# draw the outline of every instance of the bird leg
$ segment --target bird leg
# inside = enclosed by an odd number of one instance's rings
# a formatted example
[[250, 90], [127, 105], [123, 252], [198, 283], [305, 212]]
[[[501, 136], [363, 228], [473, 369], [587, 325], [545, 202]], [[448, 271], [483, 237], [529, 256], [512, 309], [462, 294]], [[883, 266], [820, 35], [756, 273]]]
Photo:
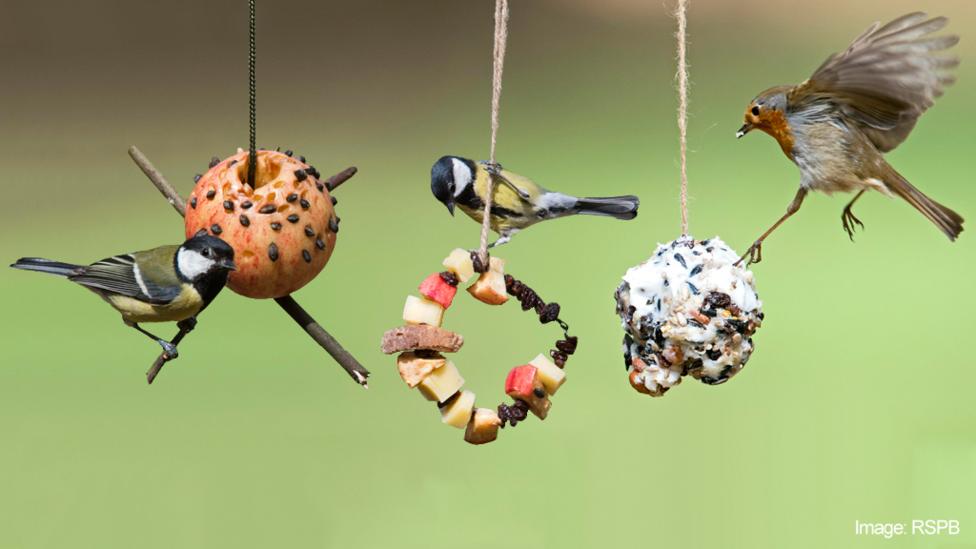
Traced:
[[128, 324], [141, 333], [145, 335], [157, 343], [163, 348], [164, 354], [167, 358], [168, 361], [178, 357], [178, 352], [175, 344], [167, 341], [149, 332], [141, 327], [136, 323]]
[[195, 316], [182, 320], [177, 323], [179, 330], [169, 345], [171, 345], [174, 352], [173, 354], [167, 351], [158, 357], [146, 374], [148, 383], [151, 385], [155, 378], [161, 370], [165, 363], [177, 357], [176, 347], [188, 333], [194, 329], [197, 323]]
[[517, 229], [513, 229], [501, 235], [498, 239], [487, 246], [489, 249], [494, 247], [503, 245], [509, 242], [514, 235], [520, 231]]
[[851, 241], [854, 242], [854, 234], [855, 224], [859, 226], [863, 229], [865, 225], [852, 213], [852, 207], [857, 200], [863, 195], [866, 189], [862, 189], [855, 196], [845, 207], [842, 213], [842, 224], [844, 229], [848, 234]]
[[785, 214], [757, 239], [735, 264], [738, 265], [748, 258], [747, 265], [761, 262], [762, 258], [762, 245], [764, 240], [782, 224], [799, 210], [806, 195], [807, 191], [804, 187], [800, 187], [791, 203], [789, 205]]
[[499, 181], [507, 186], [524, 200], [530, 200], [530, 196], [528, 192], [518, 187], [507, 178], [502, 175], [502, 167], [498, 162], [493, 163], [485, 161], [483, 163], [487, 172], [498, 181]]

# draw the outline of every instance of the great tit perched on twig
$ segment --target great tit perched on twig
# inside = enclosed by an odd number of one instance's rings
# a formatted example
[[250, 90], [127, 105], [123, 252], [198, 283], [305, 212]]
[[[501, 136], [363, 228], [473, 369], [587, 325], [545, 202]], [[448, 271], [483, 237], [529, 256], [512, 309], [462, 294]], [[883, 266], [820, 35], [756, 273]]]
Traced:
[[167, 361], [179, 356], [175, 344], [158, 337], [140, 327], [138, 323], [177, 321], [180, 333], [173, 341], [177, 342], [197, 324], [195, 318], [218, 294], [226, 283], [229, 271], [235, 270], [233, 247], [217, 237], [204, 234], [190, 238], [181, 245], [162, 246], [153, 249], [110, 257], [86, 266], [38, 258], [22, 258], [10, 266], [14, 268], [48, 273], [64, 277], [93, 291], [121, 313], [124, 322], [157, 342], [163, 348]]
[[489, 167], [486, 162], [476, 163], [472, 160], [456, 156], [442, 156], [431, 168], [431, 189], [433, 194], [453, 215], [456, 206], [480, 224], [483, 220], [484, 199], [487, 195], [491, 170], [495, 170], [496, 180], [491, 210], [490, 227], [501, 237], [490, 246], [500, 245], [509, 241], [514, 234], [540, 221], [581, 214], [607, 216], [623, 220], [636, 218], [639, 205], [639, 198], [631, 195], [600, 198], [580, 198], [547, 190], [525, 177], [497, 166]]

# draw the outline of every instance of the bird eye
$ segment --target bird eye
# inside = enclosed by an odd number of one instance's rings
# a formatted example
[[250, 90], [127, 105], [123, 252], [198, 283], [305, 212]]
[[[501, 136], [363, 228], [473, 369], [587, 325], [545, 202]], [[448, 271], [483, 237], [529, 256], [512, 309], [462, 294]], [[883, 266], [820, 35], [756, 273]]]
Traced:
[[205, 248], [202, 252], [202, 255], [209, 258], [211, 256], [211, 252], [209, 248]]
[[753, 106], [751, 110], [752, 115], [757, 116], [759, 115], [760, 111], [760, 107], [758, 106]]

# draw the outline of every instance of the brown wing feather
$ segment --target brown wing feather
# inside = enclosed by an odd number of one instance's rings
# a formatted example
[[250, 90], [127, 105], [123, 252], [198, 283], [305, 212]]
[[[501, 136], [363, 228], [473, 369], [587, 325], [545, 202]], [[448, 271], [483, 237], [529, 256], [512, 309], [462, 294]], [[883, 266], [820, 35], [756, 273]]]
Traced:
[[958, 64], [958, 59], [939, 54], [958, 43], [958, 36], [952, 35], [934, 37], [930, 35], [946, 27], [948, 20], [943, 17], [929, 18], [925, 13], [915, 12], [898, 18], [885, 25], [873, 24], [843, 52], [831, 55], [808, 80], [796, 88], [790, 95], [791, 106], [802, 108], [804, 104], [825, 100], [835, 102], [848, 117], [856, 121], [875, 146], [882, 152], [890, 151], [906, 139], [920, 117], [955, 79], [948, 72]]

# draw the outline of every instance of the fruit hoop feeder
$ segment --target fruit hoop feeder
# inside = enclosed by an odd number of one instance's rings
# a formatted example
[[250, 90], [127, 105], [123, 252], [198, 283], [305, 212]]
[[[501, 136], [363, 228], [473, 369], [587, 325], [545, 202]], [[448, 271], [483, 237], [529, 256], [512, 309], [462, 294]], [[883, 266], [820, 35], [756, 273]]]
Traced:
[[[188, 202], [184, 200], [136, 146], [131, 146], [128, 154], [178, 213], [185, 217], [186, 236], [204, 232], [223, 238], [234, 248], [238, 270], [231, 275], [228, 285], [233, 291], [250, 298], [271, 298], [342, 366], [354, 381], [366, 388], [369, 372], [300, 306], [290, 294], [308, 283], [326, 266], [335, 244], [340, 221], [333, 210], [337, 200], [330, 193], [358, 171], [353, 166], [325, 180], [301, 157], [296, 157], [290, 152], [260, 150], [256, 151], [257, 169], [253, 187], [245, 183], [249, 152], [241, 150], [227, 159], [213, 158], [207, 172], [194, 178], [196, 185]], [[168, 359], [162, 353], [146, 374], [150, 385]], [[181, 329], [172, 342], [177, 345], [189, 331]]]
[[[564, 365], [576, 350], [578, 339], [568, 334], [569, 326], [559, 318], [560, 306], [556, 303], [546, 303], [528, 286], [504, 272], [504, 261], [491, 256], [486, 267], [478, 252], [456, 249], [442, 262], [447, 271], [431, 274], [419, 286], [420, 297], [408, 295], [402, 316], [407, 325], [385, 332], [380, 346], [385, 354], [399, 353], [397, 365], [400, 376], [409, 388], [417, 388], [426, 399], [437, 403], [443, 423], [465, 430], [464, 441], [477, 445], [495, 441], [499, 429], [507, 423], [513, 427], [531, 412], [541, 420], [546, 418], [551, 405], [550, 398], [565, 381]], [[454, 364], [440, 354], [457, 352], [463, 344], [463, 336], [441, 328], [444, 312], [451, 306], [459, 285], [468, 282], [477, 272], [478, 280], [467, 289], [475, 299], [489, 305], [502, 305], [513, 295], [521, 304], [522, 310], [534, 309], [543, 324], [557, 322], [564, 332], [564, 338], [556, 342], [548, 357], [540, 354], [529, 363], [515, 367], [509, 372], [504, 385], [506, 394], [515, 400], [512, 404], [500, 404], [496, 409], [475, 407], [475, 393], [463, 389], [464, 379]]]

